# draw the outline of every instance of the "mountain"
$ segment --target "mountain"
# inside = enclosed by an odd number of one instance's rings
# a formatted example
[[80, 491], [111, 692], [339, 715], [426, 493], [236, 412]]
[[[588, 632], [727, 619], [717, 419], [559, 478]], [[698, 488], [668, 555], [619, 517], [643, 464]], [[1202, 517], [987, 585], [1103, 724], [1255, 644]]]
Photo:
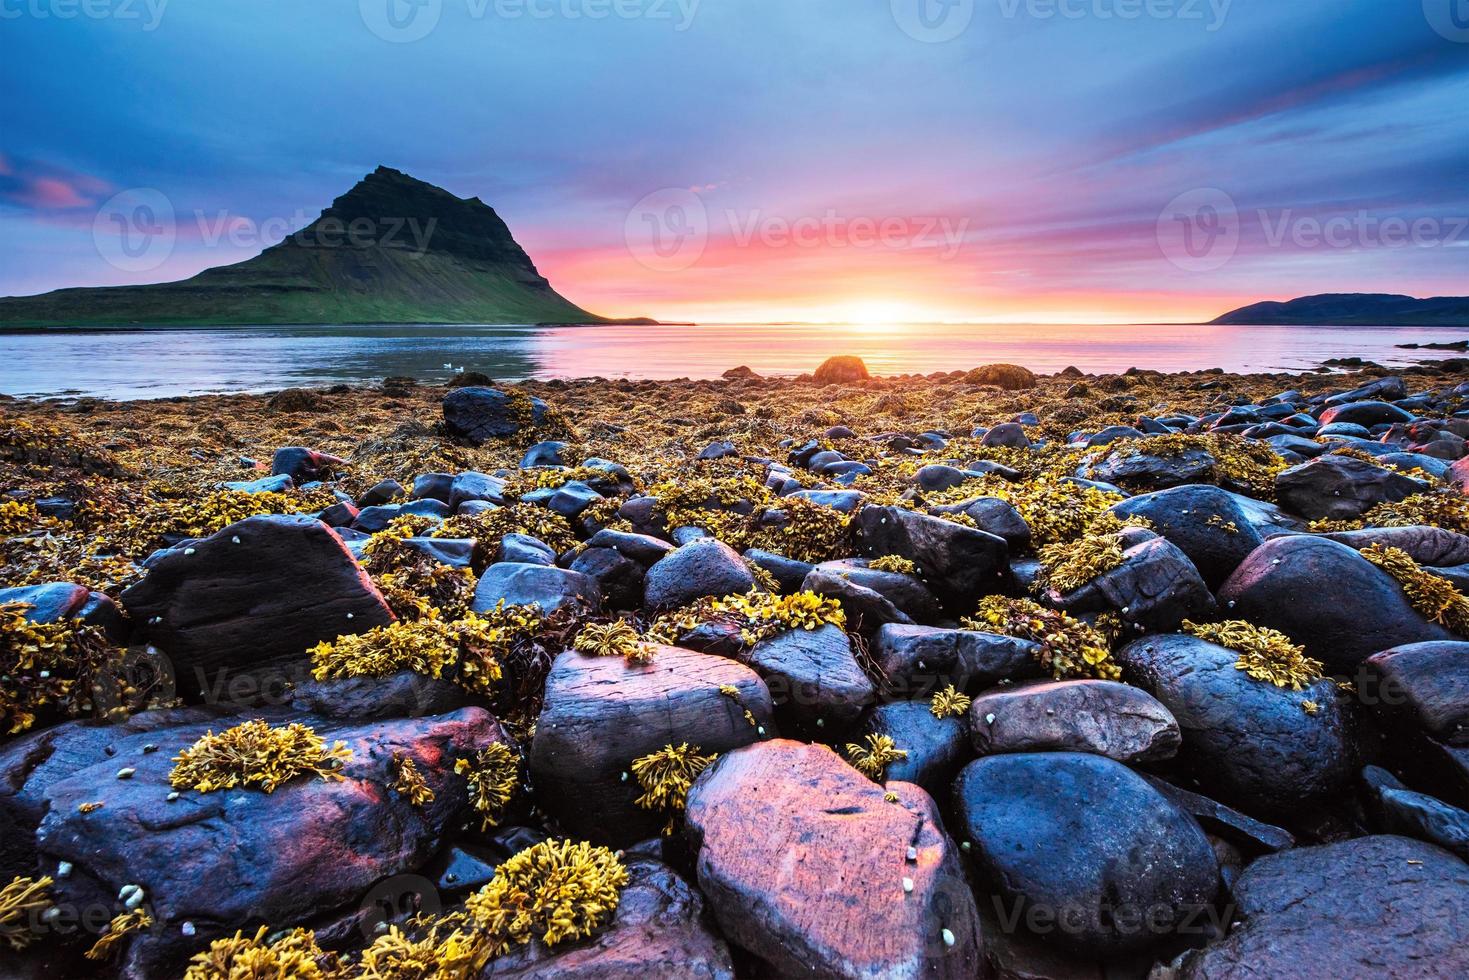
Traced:
[[151, 285], [62, 289], [43, 295], [0, 299], [0, 325], [31, 326], [175, 324], [484, 323], [608, 323], [562, 297], [539, 272], [496, 212], [477, 198], [464, 199], [393, 169], [380, 167], [329, 206], [316, 221], [246, 262], [208, 269], [187, 280]]
[[1413, 326], [1469, 326], [1469, 297], [1443, 297], [1424, 299], [1392, 294], [1322, 294], [1281, 302], [1261, 302], [1232, 311], [1214, 320], [1214, 324], [1260, 325]]

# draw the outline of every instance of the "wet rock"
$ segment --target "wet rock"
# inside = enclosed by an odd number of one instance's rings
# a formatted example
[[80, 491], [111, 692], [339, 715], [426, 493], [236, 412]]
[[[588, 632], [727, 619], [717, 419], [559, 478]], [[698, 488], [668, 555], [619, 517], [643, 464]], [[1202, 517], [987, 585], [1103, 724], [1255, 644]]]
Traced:
[[1080, 588], [1064, 595], [1051, 591], [1047, 596], [1055, 607], [1075, 614], [1116, 610], [1127, 624], [1133, 624], [1149, 631], [1175, 630], [1184, 620], [1208, 618], [1215, 610], [1215, 601], [1198, 571], [1181, 550], [1163, 538], [1154, 537], [1124, 550], [1124, 564], [1098, 576]]
[[454, 476], [450, 485], [447, 503], [451, 508], [456, 510], [466, 501], [487, 501], [501, 506], [506, 502], [504, 496], [505, 480], [480, 472], [465, 471]]
[[833, 737], [850, 727], [875, 699], [875, 687], [858, 663], [849, 638], [840, 627], [825, 625], [816, 630], [789, 630], [755, 644], [744, 660], [762, 676], [774, 702], [783, 730], [801, 732], [809, 735], [824, 734]]
[[615, 610], [632, 610], [641, 607], [645, 585], [645, 573], [642, 565], [611, 548], [585, 548], [570, 565], [571, 570], [588, 576], [595, 581], [606, 607]]
[[1133, 492], [1146, 492], [1166, 489], [1177, 486], [1210, 482], [1215, 471], [1216, 461], [1213, 455], [1203, 450], [1189, 448], [1172, 455], [1163, 456], [1133, 451], [1129, 452], [1112, 451], [1078, 470], [1077, 476], [1090, 480], [1114, 484]]
[[592, 536], [586, 543], [587, 548], [610, 548], [646, 567], [651, 565], [665, 557], [674, 549], [670, 543], [651, 536], [608, 529], [603, 529]]
[[471, 608], [481, 613], [493, 610], [501, 601], [507, 606], [536, 604], [543, 613], [549, 614], [568, 606], [578, 606], [595, 612], [601, 605], [601, 595], [596, 580], [577, 571], [532, 564], [499, 562], [486, 569], [477, 586]]
[[280, 493], [288, 491], [295, 487], [295, 481], [288, 474], [281, 474], [248, 481], [228, 481], [219, 485], [223, 489], [237, 492], [254, 494], [263, 493]]
[[887, 780], [918, 784], [930, 793], [946, 793], [950, 783], [961, 767], [973, 757], [964, 718], [951, 716], [940, 718], [933, 714], [929, 700], [904, 700], [878, 705], [863, 723], [863, 732], [891, 737], [898, 748], [907, 752], [907, 757], [889, 764], [885, 773]]
[[1201, 794], [1186, 790], [1163, 779], [1146, 773], [1139, 773], [1152, 785], [1182, 809], [1194, 817], [1207, 832], [1225, 839], [1249, 854], [1272, 853], [1295, 846], [1295, 839], [1291, 833], [1282, 828], [1257, 820]]
[[568, 443], [557, 441], [544, 441], [531, 446], [522, 457], [518, 467], [522, 469], [553, 466], [569, 466], [565, 453], [570, 447]]
[[330, 478], [334, 471], [346, 465], [346, 461], [338, 457], [303, 447], [287, 447], [276, 450], [272, 459], [271, 475], [285, 475], [290, 477], [297, 486]]
[[1320, 403], [1330, 407], [1370, 400], [1396, 401], [1407, 397], [1407, 391], [1403, 378], [1396, 376], [1387, 376], [1350, 391], [1337, 393], [1320, 399]]
[[54, 623], [77, 620], [86, 625], [99, 627], [116, 642], [124, 638], [125, 628], [123, 613], [109, 596], [74, 583], [57, 582], [44, 584], [0, 589], [0, 604], [22, 603], [33, 607], [25, 612], [27, 620], [37, 623]]
[[320, 642], [386, 625], [394, 618], [373, 584], [332, 529], [314, 519], [290, 516], [258, 516], [243, 521], [187, 546], [169, 550], [153, 563], [144, 580], [123, 592], [120, 600], [144, 638], [167, 654], [181, 694], [209, 688], [236, 674], [258, 675], [305, 664], [309, 648]]
[[409, 498], [414, 501], [433, 500], [441, 502], [447, 506], [451, 500], [455, 476], [449, 473], [424, 473], [415, 477]]
[[1458, 978], [1469, 970], [1469, 865], [1440, 848], [1396, 836], [1370, 836], [1333, 844], [1291, 850], [1259, 859], [1247, 868], [1234, 888], [1237, 921], [1228, 938], [1189, 958], [1178, 975], [1185, 980], [1224, 980], [1228, 978], [1298, 975], [1302, 970], [1321, 977], [1383, 977]]
[[884, 695], [897, 698], [924, 698], [951, 684], [961, 691], [975, 691], [990, 687], [1004, 680], [1021, 680], [1040, 677], [1043, 672], [1037, 657], [1039, 646], [1029, 641], [992, 633], [889, 623], [879, 630], [872, 645], [874, 667], [884, 680]]
[[815, 566], [811, 563], [800, 561], [758, 549], [749, 549], [744, 552], [745, 559], [768, 572], [774, 577], [782, 592], [789, 593], [800, 590], [805, 579]]
[[471, 698], [465, 689], [455, 684], [411, 671], [401, 671], [384, 678], [366, 677], [324, 680], [305, 679], [294, 686], [290, 703], [295, 710], [325, 718], [357, 722], [394, 718], [414, 718], [446, 714], [468, 706]]
[[717, 539], [705, 538], [683, 545], [652, 565], [647, 574], [645, 602], [650, 609], [670, 609], [680, 607], [705, 596], [722, 596], [747, 592], [754, 586], [754, 578], [738, 553]]
[[1408, 643], [1456, 639], [1448, 630], [1423, 618], [1408, 602], [1396, 580], [1342, 543], [1305, 535], [1274, 538], [1253, 551], [1220, 590], [1219, 603], [1226, 615], [1282, 631], [1307, 648], [1308, 655], [1343, 673], [1352, 673], [1358, 664], [1375, 653]]
[[735, 974], [727, 944], [704, 924], [706, 906], [700, 894], [664, 863], [645, 856], [629, 855], [624, 861], [629, 876], [611, 920], [589, 940], [551, 949], [539, 942], [517, 947], [491, 961], [480, 976], [485, 980], [530, 980], [537, 977], [547, 980], [614, 980], [633, 977], [676, 977], [691, 980], [734, 980]]
[[915, 575], [871, 568], [865, 559], [850, 559], [822, 563], [814, 567], [820, 577], [838, 577], [881, 595], [914, 621], [933, 621], [941, 615], [939, 603], [924, 581]]
[[1031, 443], [1022, 426], [1017, 423], [1009, 422], [997, 425], [990, 429], [983, 437], [981, 444], [987, 447], [1028, 448]]
[[[759, 972], [782, 976], [974, 978], [979, 972], [980, 938], [976, 909], [952, 842], [946, 835], [931, 798], [912, 783], [889, 782], [897, 802], [884, 799], [884, 788], [866, 779], [826, 747], [781, 740], [751, 746], [724, 756], [703, 774], [688, 795], [686, 834], [696, 857], [698, 882], [725, 937], [764, 962]], [[836, 887], [835, 882], [862, 882], [859, 888]]]
[[516, 435], [526, 428], [543, 422], [549, 409], [545, 402], [518, 391], [511, 393], [488, 387], [467, 387], [452, 391], [443, 401], [443, 412], [447, 434], [475, 445]]
[[1385, 770], [1369, 765], [1363, 772], [1363, 781], [1369, 798], [1368, 807], [1377, 826], [1385, 833], [1400, 835], [1436, 845], [1464, 860], [1469, 860], [1469, 812], [1450, 805], [1432, 796], [1410, 790]]
[[879, 591], [855, 582], [851, 575], [816, 565], [806, 576], [801, 585], [802, 590], [837, 599], [845, 612], [849, 628], [856, 632], [869, 634], [890, 623], [912, 624], [912, 619]]
[[1002, 538], [1006, 541], [1012, 554], [1028, 550], [1031, 543], [1031, 533], [1029, 527], [1016, 508], [1004, 500], [993, 497], [977, 497], [951, 505], [944, 505], [933, 509], [935, 514], [963, 513], [973, 520], [978, 529]]
[[1354, 424], [1370, 428], [1376, 425], [1411, 422], [1414, 418], [1413, 414], [1384, 401], [1358, 401], [1329, 408], [1321, 413], [1318, 417], [1323, 426], [1340, 423]]
[[1329, 533], [1323, 536], [1360, 551], [1375, 544], [1404, 550], [1418, 564], [1434, 568], [1446, 568], [1469, 563], [1469, 536], [1443, 528], [1428, 526], [1368, 528], [1353, 531]]
[[[1145, 636], [1115, 653], [1127, 680], [1154, 695], [1176, 718], [1184, 738], [1179, 760], [1215, 798], [1249, 813], [1262, 816], [1291, 815], [1343, 792], [1355, 770], [1355, 745], [1350, 720], [1331, 680], [1322, 678], [1300, 692], [1257, 680], [1238, 668], [1238, 653], [1187, 635]], [[1316, 705], [1313, 715], [1305, 703]]]
[[1150, 762], [1171, 758], [1178, 752], [1181, 741], [1178, 723], [1162, 704], [1142, 690], [1123, 684], [1099, 680], [1039, 681], [991, 690], [975, 697], [967, 718], [974, 750], [979, 755], [1054, 751], [1094, 753], [1125, 763]]
[[836, 356], [828, 359], [821, 364], [814, 373], [813, 380], [820, 385], [840, 384], [866, 380], [871, 376], [861, 358], [854, 356]]
[[1438, 641], [1408, 644], [1383, 651], [1371, 657], [1363, 664], [1362, 699], [1387, 720], [1400, 722], [1403, 728], [1413, 732], [1422, 732], [1446, 741], [1461, 741], [1469, 729], [1469, 642]]
[[509, 534], [502, 536], [494, 552], [496, 563], [530, 564], [550, 567], [556, 565], [556, 554], [550, 546], [538, 539], [525, 534]]
[[[730, 660], [673, 647], [657, 647], [650, 665], [631, 665], [622, 657], [592, 657], [570, 651], [557, 656], [547, 679], [545, 699], [530, 749], [529, 762], [540, 804], [574, 835], [610, 844], [625, 845], [660, 833], [668, 815], [638, 808], [634, 802], [643, 791], [631, 776], [623, 777], [634, 760], [670, 745], [691, 744], [704, 754], [723, 753], [758, 740], [763, 726], [766, 736], [776, 735], [770, 692], [754, 671]], [[723, 686], [733, 687], [735, 697], [720, 693]], [[748, 709], [756, 724], [745, 718]]]
[[1264, 539], [1233, 495], [1216, 487], [1205, 485], [1187, 485], [1133, 497], [1116, 504], [1111, 511], [1121, 517], [1141, 517], [1149, 521], [1154, 531], [1180, 549], [1193, 564], [1210, 588], [1217, 588]]
[[868, 506], [857, 515], [855, 532], [860, 552], [870, 558], [895, 555], [912, 560], [941, 600], [967, 612], [980, 597], [1001, 589], [1008, 575], [1008, 546], [1003, 538], [950, 521], [898, 507]]
[[1358, 517], [1379, 503], [1400, 501], [1427, 489], [1425, 484], [1393, 471], [1353, 457], [1338, 455], [1325, 455], [1281, 472], [1276, 479], [1277, 494], [1283, 506], [1309, 519], [1345, 520]]
[[1020, 926], [1070, 951], [1106, 955], [1147, 948], [1174, 935], [1186, 936], [1206, 918], [1219, 890], [1219, 869], [1210, 843], [1194, 820], [1126, 766], [1100, 756], [1067, 752], [987, 756], [967, 765], [954, 785], [954, 803], [960, 815], [961, 834], [974, 844], [971, 855], [984, 882], [1000, 897], [998, 904]]

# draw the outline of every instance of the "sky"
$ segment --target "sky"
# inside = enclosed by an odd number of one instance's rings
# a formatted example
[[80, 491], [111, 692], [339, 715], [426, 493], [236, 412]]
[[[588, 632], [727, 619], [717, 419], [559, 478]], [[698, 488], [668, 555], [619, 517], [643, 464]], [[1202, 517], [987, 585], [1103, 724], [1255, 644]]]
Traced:
[[[0, 0], [0, 295], [32, 294], [66, 286], [162, 282], [248, 258], [308, 221], [377, 165], [384, 164], [494, 206], [554, 286], [575, 302], [600, 314], [697, 321], [1193, 322], [1250, 302], [1324, 292], [1469, 293], [1469, 0]], [[119, 239], [138, 220], [169, 232], [142, 253]]]

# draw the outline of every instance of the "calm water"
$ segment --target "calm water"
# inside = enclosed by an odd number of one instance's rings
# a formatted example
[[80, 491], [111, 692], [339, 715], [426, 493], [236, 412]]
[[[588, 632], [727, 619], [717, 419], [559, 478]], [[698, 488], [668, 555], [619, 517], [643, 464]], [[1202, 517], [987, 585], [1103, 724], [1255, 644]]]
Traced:
[[1358, 356], [1386, 364], [1405, 364], [1453, 352], [1400, 350], [1394, 345], [1469, 339], [1469, 330], [1449, 328], [1398, 328], [1170, 325], [749, 325], [564, 327], [504, 326], [401, 326], [177, 328], [138, 331], [0, 335], [0, 393], [27, 396], [86, 395], [130, 399], [366, 381], [400, 374], [428, 381], [441, 380], [464, 368], [504, 380], [559, 377], [710, 378], [742, 363], [765, 375], [793, 375], [813, 370], [827, 355], [856, 354], [880, 375], [964, 369], [990, 362], [1016, 362], [1039, 372], [1054, 372], [1072, 364], [1089, 373], [1117, 372], [1133, 366], [1163, 370], [1306, 371], [1330, 357]]

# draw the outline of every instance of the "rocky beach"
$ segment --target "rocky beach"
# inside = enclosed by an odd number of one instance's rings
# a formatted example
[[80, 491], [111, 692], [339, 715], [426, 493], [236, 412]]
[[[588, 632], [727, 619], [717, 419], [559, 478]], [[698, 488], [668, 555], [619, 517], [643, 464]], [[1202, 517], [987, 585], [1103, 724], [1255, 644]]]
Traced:
[[1000, 363], [924, 376], [872, 377], [857, 357], [833, 357], [808, 376], [764, 379], [745, 367], [712, 381], [557, 380], [504, 384], [484, 376], [138, 402], [3, 399], [0, 412], [0, 976], [26, 978], [410, 980], [526, 977], [1177, 978], [1466, 976], [1469, 968], [1469, 363], [1455, 358], [1397, 370], [1346, 362], [1305, 374], [1043, 374]]

